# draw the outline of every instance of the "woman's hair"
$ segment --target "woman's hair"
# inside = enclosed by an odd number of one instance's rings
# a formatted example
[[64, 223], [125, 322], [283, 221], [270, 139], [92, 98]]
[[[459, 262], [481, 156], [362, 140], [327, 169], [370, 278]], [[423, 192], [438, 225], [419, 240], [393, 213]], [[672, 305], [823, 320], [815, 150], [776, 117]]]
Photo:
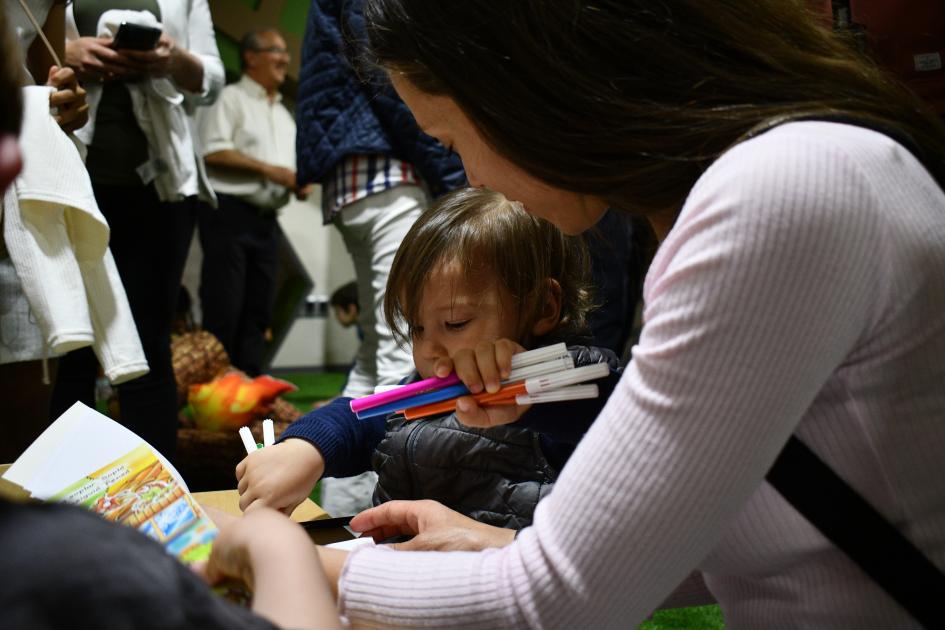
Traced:
[[6, 134], [19, 135], [22, 114], [20, 96], [19, 75], [20, 71], [17, 65], [17, 61], [20, 57], [9, 30], [5, 7], [0, 5], [0, 134]]
[[457, 264], [470, 286], [486, 288], [494, 281], [509, 291], [518, 308], [518, 341], [528, 347], [533, 341], [529, 332], [539, 318], [549, 287], [548, 279], [556, 280], [561, 288], [561, 314], [558, 327], [547, 336], [563, 340], [585, 335], [585, 316], [592, 307], [592, 293], [588, 282], [589, 258], [584, 241], [579, 237], [567, 237], [551, 224], [526, 213], [519, 204], [510, 202], [501, 194], [484, 189], [464, 188], [445, 195], [423, 212], [407, 233], [395, 256], [389, 276], [384, 304], [385, 316], [396, 337], [403, 342], [410, 342], [410, 326], [418, 320], [424, 289], [432, 273], [450, 264]]
[[401, 75], [424, 93], [452, 97], [494, 149], [533, 176], [553, 186], [602, 198], [617, 208], [641, 213], [677, 211], [700, 174], [724, 151], [751, 134], [785, 118], [816, 117], [846, 119], [912, 139], [932, 169], [945, 153], [945, 127], [923, 104], [855, 50], [852, 44], [830, 30], [827, 18], [808, 9], [809, 0], [461, 0], [366, 0], [364, 11], [368, 43], [364, 61]]

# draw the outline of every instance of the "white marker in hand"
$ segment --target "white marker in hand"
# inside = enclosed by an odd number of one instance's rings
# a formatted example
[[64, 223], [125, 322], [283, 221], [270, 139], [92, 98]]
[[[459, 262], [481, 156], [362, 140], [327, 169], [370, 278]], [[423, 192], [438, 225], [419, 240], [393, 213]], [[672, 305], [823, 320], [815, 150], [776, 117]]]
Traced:
[[245, 426], [239, 429], [239, 434], [248, 455], [253, 453], [257, 448], [255, 440], [249, 428]]
[[264, 447], [269, 447], [273, 445], [275, 440], [274, 435], [274, 425], [272, 419], [267, 418], [264, 419], [262, 424], [263, 430], [263, 443]]

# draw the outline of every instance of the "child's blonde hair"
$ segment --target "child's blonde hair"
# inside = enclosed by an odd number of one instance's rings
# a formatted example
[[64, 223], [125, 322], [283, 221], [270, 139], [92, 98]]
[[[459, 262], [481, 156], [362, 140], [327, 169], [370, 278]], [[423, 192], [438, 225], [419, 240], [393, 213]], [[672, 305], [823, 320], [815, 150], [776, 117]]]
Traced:
[[443, 196], [422, 213], [406, 235], [396, 254], [389, 276], [384, 304], [384, 314], [396, 337], [403, 343], [410, 342], [410, 325], [418, 320], [423, 290], [432, 272], [450, 263], [457, 263], [471, 286], [487, 286], [494, 280], [508, 290], [519, 308], [517, 327], [519, 334], [518, 342], [527, 348], [533, 341], [529, 332], [541, 314], [551, 278], [561, 286], [561, 313], [558, 327], [548, 335], [558, 339], [586, 334], [585, 318], [592, 305], [592, 294], [589, 282], [589, 257], [583, 238], [566, 236], [550, 223], [527, 214], [520, 205], [509, 201], [502, 194], [481, 188], [464, 188]]

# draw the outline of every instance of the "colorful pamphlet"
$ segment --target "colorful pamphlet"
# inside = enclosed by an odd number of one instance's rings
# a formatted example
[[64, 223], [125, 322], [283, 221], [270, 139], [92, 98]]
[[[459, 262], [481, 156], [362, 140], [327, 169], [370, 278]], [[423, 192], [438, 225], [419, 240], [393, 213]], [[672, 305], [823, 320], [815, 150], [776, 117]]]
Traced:
[[187, 564], [209, 558], [212, 540], [217, 536], [217, 528], [204, 514], [194, 499], [175, 479], [146, 444], [142, 444], [126, 455], [98, 470], [93, 472], [52, 497], [53, 501], [75, 504], [100, 514], [106, 519], [133, 527], [164, 545], [169, 552]]
[[52, 424], [3, 475], [4, 479], [22, 488], [33, 498], [48, 501], [72, 503], [101, 514], [104, 518], [133, 527], [161, 543], [167, 551], [185, 563], [208, 559], [212, 541], [219, 532], [191, 495], [183, 479], [166, 458], [128, 429], [81, 403], [76, 403]]

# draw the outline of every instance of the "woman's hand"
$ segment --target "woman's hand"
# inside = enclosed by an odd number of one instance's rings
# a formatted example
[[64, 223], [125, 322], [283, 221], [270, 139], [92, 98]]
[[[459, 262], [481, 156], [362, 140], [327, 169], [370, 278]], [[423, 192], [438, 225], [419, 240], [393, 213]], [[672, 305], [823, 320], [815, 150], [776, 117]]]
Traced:
[[214, 541], [210, 557], [205, 566], [196, 568], [211, 586], [233, 578], [241, 580], [254, 591], [252, 609], [281, 627], [302, 628], [336, 628], [340, 627], [329, 585], [323, 572], [317, 550], [303, 529], [283, 515], [268, 509], [258, 509], [243, 517], [220, 523], [220, 533]]
[[65, 132], [71, 132], [84, 126], [88, 120], [88, 105], [86, 101], [86, 92], [79, 84], [75, 73], [72, 68], [50, 67], [46, 85], [53, 87], [57, 90], [50, 95], [50, 106], [58, 109], [54, 119]]
[[[502, 380], [508, 377], [511, 371], [511, 360], [513, 355], [526, 350], [520, 344], [507, 339], [501, 339], [494, 342], [481, 342], [472, 350], [467, 349], [461, 350], [448, 359], [440, 359], [434, 366], [434, 373], [442, 378], [454, 370], [473, 395], [482, 392], [494, 393], [500, 389]], [[510, 405], [490, 406], [479, 406], [472, 396], [464, 396], [457, 399], [456, 418], [465, 425], [480, 428], [486, 428], [515, 422], [528, 410], [529, 406]]]
[[67, 66], [71, 67], [82, 81], [101, 82], [128, 77], [140, 74], [140, 69], [135, 67], [134, 63], [125, 56], [110, 47], [112, 39], [108, 37], [82, 37], [65, 43], [65, 62]]
[[166, 77], [172, 79], [179, 88], [196, 94], [202, 89], [203, 73], [203, 64], [199, 59], [184, 48], [178, 46], [174, 39], [163, 31], [154, 49], [148, 51], [130, 50], [118, 51], [146, 75], [151, 77], [162, 78]]
[[392, 544], [392, 548], [403, 550], [449, 551], [474, 551], [505, 546], [514, 540], [515, 530], [496, 527], [481, 523], [456, 512], [433, 500], [414, 501], [390, 501], [360, 513], [351, 520], [350, 528], [372, 537], [377, 542], [399, 535], [409, 535], [414, 537], [407, 542]]
[[315, 446], [303, 439], [288, 439], [283, 442], [254, 452], [242, 460], [235, 469], [240, 497], [239, 505], [242, 510], [264, 506], [276, 509], [288, 515], [311, 493], [312, 489], [324, 472], [325, 463], [321, 454]]
[[118, 49], [118, 52], [132, 61], [146, 75], [160, 78], [169, 76], [172, 72], [173, 65], [182, 52], [176, 45], [175, 41], [167, 33], [163, 32], [153, 50]]

